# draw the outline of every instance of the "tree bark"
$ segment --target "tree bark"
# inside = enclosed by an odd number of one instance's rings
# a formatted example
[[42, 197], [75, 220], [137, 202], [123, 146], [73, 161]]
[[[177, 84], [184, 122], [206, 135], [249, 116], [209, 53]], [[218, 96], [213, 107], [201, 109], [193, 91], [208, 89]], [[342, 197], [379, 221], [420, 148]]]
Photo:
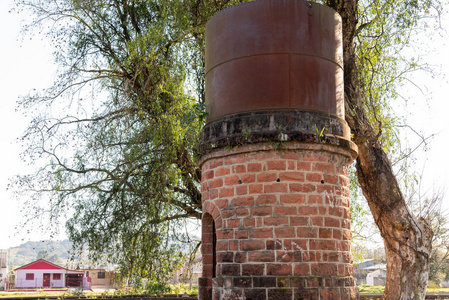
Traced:
[[341, 0], [339, 1], [329, 1], [327, 4], [337, 10], [342, 18], [343, 29], [345, 104], [345, 116], [353, 134], [353, 139], [359, 150], [359, 156], [356, 163], [357, 176], [364, 195], [368, 202], [372, 215], [384, 241], [387, 261], [387, 280], [383, 299], [425, 299], [426, 288], [429, 273], [432, 235], [434, 235], [429, 225], [425, 220], [416, 218], [408, 208], [395, 175], [394, 175], [389, 158], [379, 141], [379, 136], [368, 119], [364, 103], [363, 87], [357, 69], [357, 60], [354, 42], [357, 26], [358, 0]]
[[409, 211], [392, 170], [386, 154], [378, 144], [372, 144], [368, 141], [363, 144], [357, 142], [359, 149], [359, 156], [357, 160], [357, 175], [375, 221], [384, 240], [387, 264], [387, 280], [383, 299], [425, 299], [426, 288], [429, 274], [432, 232], [429, 225], [423, 219], [418, 219]]

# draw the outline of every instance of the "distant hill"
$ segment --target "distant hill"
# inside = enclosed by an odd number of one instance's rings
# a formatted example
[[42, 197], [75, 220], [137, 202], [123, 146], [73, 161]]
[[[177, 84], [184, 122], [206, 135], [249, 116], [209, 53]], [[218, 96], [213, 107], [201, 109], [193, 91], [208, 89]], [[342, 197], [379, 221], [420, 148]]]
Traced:
[[42, 241], [38, 242], [30, 241], [9, 249], [9, 259], [8, 264], [10, 269], [22, 266], [38, 259], [42, 258], [62, 266], [66, 266], [70, 258], [70, 251], [73, 244], [68, 240], [63, 240], [61, 241]]

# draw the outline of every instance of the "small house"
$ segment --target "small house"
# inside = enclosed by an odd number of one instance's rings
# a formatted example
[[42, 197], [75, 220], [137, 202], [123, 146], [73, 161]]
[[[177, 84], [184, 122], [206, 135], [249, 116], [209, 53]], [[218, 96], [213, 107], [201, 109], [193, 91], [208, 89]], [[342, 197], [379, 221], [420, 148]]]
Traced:
[[[354, 272], [353, 276], [357, 281], [357, 285], [364, 284], [372, 284], [374, 283], [373, 274], [370, 275], [369, 279], [367, 275], [372, 272], [378, 270], [384, 270], [386, 273], [386, 264], [382, 263], [381, 262], [380, 264], [378, 260], [370, 259], [366, 259], [361, 262], [354, 264]], [[377, 282], [379, 286], [380, 281], [376, 279], [376, 284]], [[374, 273], [378, 275], [375, 276], [381, 276], [379, 271], [378, 273], [380, 274]]]
[[366, 279], [366, 283], [370, 285], [380, 285], [384, 286], [386, 283], [386, 270], [384, 269], [379, 269], [372, 272], [368, 273]]
[[89, 289], [90, 287], [89, 281], [84, 271], [76, 270], [70, 270], [42, 259], [38, 260], [30, 263], [21, 267], [15, 269], [16, 288], [55, 288], [78, 287]]
[[101, 269], [84, 269], [91, 282], [91, 288], [94, 289], [107, 289], [116, 288], [117, 282], [115, 278], [115, 272], [113, 271], [108, 271], [104, 269], [100, 268]]

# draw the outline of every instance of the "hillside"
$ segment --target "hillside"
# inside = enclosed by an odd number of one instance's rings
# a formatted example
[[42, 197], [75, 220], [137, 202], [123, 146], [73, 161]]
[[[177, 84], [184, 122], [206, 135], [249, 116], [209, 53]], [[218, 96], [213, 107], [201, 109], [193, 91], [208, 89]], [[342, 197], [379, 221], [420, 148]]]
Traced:
[[9, 249], [9, 260], [8, 264], [10, 269], [22, 266], [29, 263], [41, 258], [45, 259], [49, 261], [60, 265], [65, 266], [70, 257], [70, 252], [72, 244], [69, 240], [64, 240], [62, 241], [43, 241], [37, 242], [33, 241], [29, 241], [18, 246]]

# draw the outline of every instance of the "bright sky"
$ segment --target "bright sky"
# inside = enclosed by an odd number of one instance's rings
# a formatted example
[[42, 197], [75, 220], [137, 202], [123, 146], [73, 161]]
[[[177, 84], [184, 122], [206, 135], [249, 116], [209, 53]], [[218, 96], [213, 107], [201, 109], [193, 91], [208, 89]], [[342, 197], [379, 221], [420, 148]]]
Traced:
[[[20, 173], [26, 173], [29, 168], [21, 160], [19, 156], [21, 148], [17, 140], [26, 128], [28, 121], [23, 115], [15, 111], [16, 102], [20, 96], [26, 95], [30, 90], [46, 88], [51, 85], [56, 68], [53, 64], [50, 50], [44, 38], [37, 37], [23, 40], [19, 37], [21, 21], [25, 16], [14, 13], [8, 13], [13, 4], [13, 0], [0, 0], [0, 7], [0, 108], [0, 141], [1, 145], [0, 166], [0, 249], [8, 248], [19, 245], [23, 239], [37, 240], [43, 238], [34, 233], [26, 237], [24, 233], [18, 233], [15, 229], [23, 220], [18, 205], [14, 200], [11, 193], [7, 189], [9, 178]], [[418, 132], [423, 132], [427, 134], [438, 133], [429, 146], [429, 150], [424, 153], [420, 153], [417, 165], [419, 171], [424, 170], [423, 189], [431, 191], [447, 188], [449, 180], [449, 161], [448, 156], [449, 136], [449, 85], [448, 81], [449, 71], [449, 33], [442, 30], [436, 35], [422, 40], [422, 48], [427, 51], [436, 50], [429, 53], [425, 60], [441, 68], [441, 75], [434, 78], [417, 76], [416, 82], [427, 87], [426, 93], [432, 93], [432, 99], [427, 103], [418, 90], [411, 85], [404, 88], [403, 95], [410, 98], [407, 105], [409, 122]], [[443, 28], [449, 28], [449, 22], [443, 20]], [[449, 207], [446, 200], [445, 205]]]
[[20, 96], [25, 95], [34, 88], [39, 89], [47, 87], [51, 84], [56, 68], [53, 64], [53, 58], [44, 40], [38, 38], [22, 40], [19, 33], [23, 16], [16, 13], [8, 13], [13, 6], [13, 0], [1, 0], [0, 5], [0, 71], [0, 140], [1, 146], [0, 167], [0, 250], [21, 244], [22, 238], [36, 240], [40, 238], [36, 233], [30, 236], [23, 234], [18, 234], [15, 227], [20, 225], [22, 218], [19, 206], [13, 198], [12, 193], [7, 190], [9, 179], [18, 174], [25, 173], [28, 167], [19, 157], [21, 150], [19, 140], [29, 121], [20, 113], [16, 112], [16, 102]]

